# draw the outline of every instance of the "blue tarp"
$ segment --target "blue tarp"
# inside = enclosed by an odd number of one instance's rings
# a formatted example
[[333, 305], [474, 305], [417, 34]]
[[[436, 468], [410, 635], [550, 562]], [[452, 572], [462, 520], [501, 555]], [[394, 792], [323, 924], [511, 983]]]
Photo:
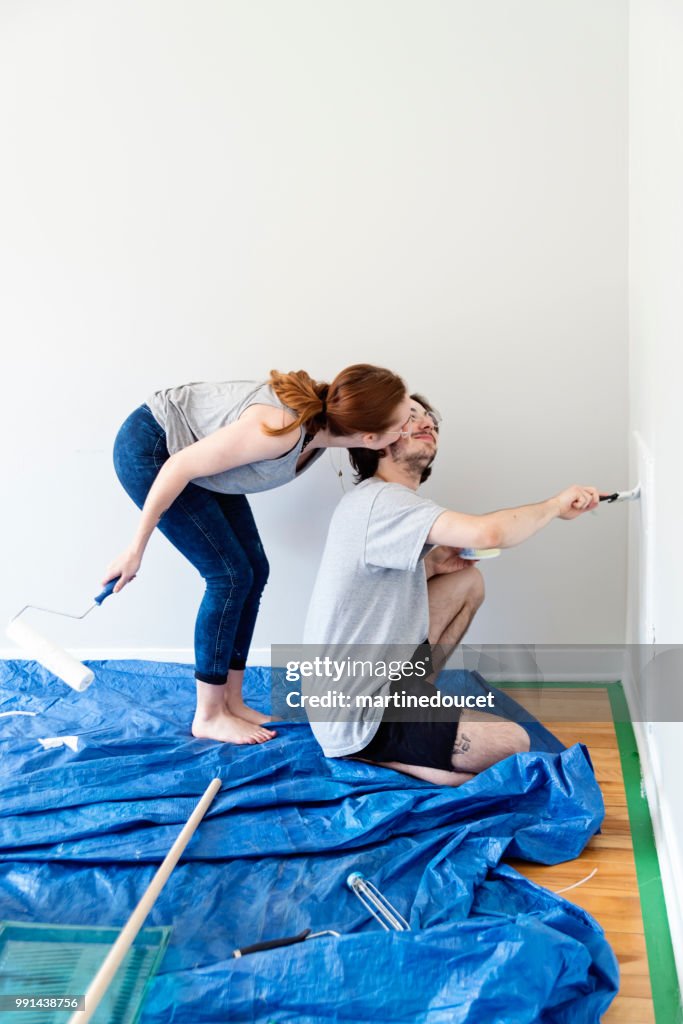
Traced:
[[[502, 762], [459, 789], [440, 788], [360, 762], [324, 759], [306, 724], [280, 724], [277, 738], [261, 746], [238, 747], [193, 739], [189, 734], [195, 688], [189, 666], [127, 661], [91, 662], [97, 680], [83, 695], [73, 692], [33, 662], [0, 662], [0, 919], [96, 925], [123, 925], [211, 778], [220, 776], [223, 786], [146, 922], [173, 925], [172, 939], [143, 1011], [142, 1024], [241, 1022], [474, 1024], [591, 1024], [600, 1020], [618, 988], [617, 963], [599, 925], [581, 909], [528, 881], [502, 861], [512, 857], [549, 864], [575, 858], [599, 827], [605, 810], [586, 751], [580, 744], [567, 750], [539, 725], [529, 726], [534, 751]], [[385, 934], [345, 885], [351, 870], [369, 877], [411, 923], [412, 932]], [[233, 960], [232, 949], [304, 930], [334, 929], [342, 934]], [[251, 703], [267, 708], [269, 672], [252, 668], [246, 675]], [[79, 745], [44, 749], [38, 739], [76, 735]], [[482, 684], [474, 675], [463, 681], [475, 688]]]

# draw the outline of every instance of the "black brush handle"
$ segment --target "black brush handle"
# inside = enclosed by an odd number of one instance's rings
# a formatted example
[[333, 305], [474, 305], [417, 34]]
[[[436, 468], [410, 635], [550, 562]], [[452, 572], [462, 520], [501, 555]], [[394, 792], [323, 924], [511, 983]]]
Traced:
[[233, 951], [233, 957], [238, 958], [245, 955], [257, 952], [270, 950], [295, 944], [304, 941], [312, 931], [309, 928], [294, 936], [275, 939], [258, 943], [245, 947], [239, 948]]
[[600, 495], [599, 502], [606, 501], [610, 503], [617, 500], [619, 496], [619, 492], [614, 492], [613, 494], [605, 495]]

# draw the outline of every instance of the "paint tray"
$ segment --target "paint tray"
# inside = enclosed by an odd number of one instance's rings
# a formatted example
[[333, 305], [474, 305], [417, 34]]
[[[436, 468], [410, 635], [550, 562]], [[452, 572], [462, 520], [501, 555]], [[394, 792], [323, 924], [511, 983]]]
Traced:
[[[11, 1024], [65, 1024], [76, 1008], [56, 1009], [39, 1008], [16, 1009], [12, 996], [34, 999], [84, 995], [107, 954], [120, 933], [120, 928], [39, 924], [5, 921], [0, 923], [0, 1022]], [[93, 1024], [135, 1024], [138, 1020], [146, 993], [164, 954], [171, 931], [171, 927], [150, 927], [139, 932], [92, 1018]]]

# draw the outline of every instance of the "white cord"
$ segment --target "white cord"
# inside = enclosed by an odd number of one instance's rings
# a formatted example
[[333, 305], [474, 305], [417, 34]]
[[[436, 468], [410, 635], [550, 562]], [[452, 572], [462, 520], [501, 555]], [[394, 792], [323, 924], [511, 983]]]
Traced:
[[328, 451], [329, 458], [334, 472], [340, 483], [342, 492], [346, 493], [346, 489], [344, 485], [344, 480], [342, 466], [342, 449], [340, 452], [339, 463], [335, 466], [333, 455], [334, 448], [330, 447]]
[[592, 879], [599, 869], [596, 866], [591, 873], [581, 880], [576, 882], [571, 885], [566, 887], [559, 890], [554, 891], [555, 894], [562, 894], [582, 885]]

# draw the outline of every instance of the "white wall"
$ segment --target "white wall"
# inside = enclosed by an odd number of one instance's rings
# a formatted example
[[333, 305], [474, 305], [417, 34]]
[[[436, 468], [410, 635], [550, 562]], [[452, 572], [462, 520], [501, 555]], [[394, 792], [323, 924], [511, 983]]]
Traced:
[[[5, 1], [0, 9], [0, 327], [3, 355], [2, 609], [5, 618], [28, 601], [79, 611], [97, 589], [104, 567], [131, 536], [136, 515], [113, 475], [109, 452], [119, 421], [153, 389], [189, 380], [265, 375], [270, 368], [306, 368], [321, 378], [358, 359], [392, 366], [447, 414], [439, 463], [428, 493], [443, 503], [470, 512], [540, 499], [576, 480], [615, 490], [628, 487], [626, 352], [626, 95], [627, 7], [619, 0], [486, 0], [324, 0], [52, 2]], [[624, 623], [626, 516], [622, 505], [572, 524], [562, 523], [486, 568], [490, 596], [471, 635], [472, 642], [523, 643], [620, 642]], [[341, 490], [326, 456], [304, 481], [253, 501], [273, 567], [255, 645], [297, 640], [327, 521]], [[200, 588], [192, 573], [160, 537], [153, 540], [139, 580], [80, 625], [32, 620], [60, 643], [102, 651], [188, 648]]]
[[[669, 0], [631, 0], [630, 49], [630, 387], [631, 427], [641, 435], [652, 466], [649, 489], [643, 490], [644, 509], [633, 509], [629, 610], [630, 638], [633, 643], [666, 645], [683, 643], [683, 576], [680, 542], [683, 493], [681, 450], [683, 435], [683, 406], [681, 402], [683, 310], [683, 206], [680, 195], [683, 178], [683, 137], [679, 123], [683, 95], [683, 9]], [[668, 718], [639, 727], [639, 743], [658, 844], [679, 971], [683, 978], [683, 810], [682, 691], [678, 657], [673, 660], [674, 671], [647, 674], [651, 686], [657, 680], [658, 692], [643, 690], [639, 697], [648, 717]], [[649, 543], [642, 544], [643, 514], [650, 532]]]

